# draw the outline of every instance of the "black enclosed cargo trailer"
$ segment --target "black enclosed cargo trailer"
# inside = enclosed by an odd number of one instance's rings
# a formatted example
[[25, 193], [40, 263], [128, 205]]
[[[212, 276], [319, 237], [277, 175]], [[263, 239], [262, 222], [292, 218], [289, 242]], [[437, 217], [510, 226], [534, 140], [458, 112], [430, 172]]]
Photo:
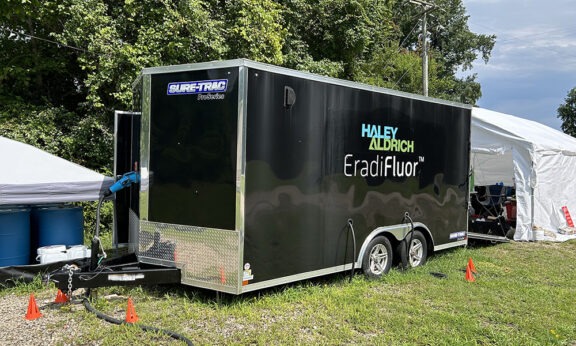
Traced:
[[[225, 61], [144, 69], [135, 86], [135, 113], [118, 113], [116, 159], [116, 168], [138, 167], [142, 183], [117, 196], [116, 213], [117, 227], [116, 238], [134, 247], [140, 262], [179, 268], [183, 284], [236, 294], [312, 277], [358, 268], [375, 277], [388, 271], [393, 258], [404, 257], [408, 264], [421, 265], [431, 251], [465, 245], [467, 241], [469, 153], [471, 110], [469, 106], [311, 74], [244, 60]], [[407, 256], [405, 242], [412, 244]]]

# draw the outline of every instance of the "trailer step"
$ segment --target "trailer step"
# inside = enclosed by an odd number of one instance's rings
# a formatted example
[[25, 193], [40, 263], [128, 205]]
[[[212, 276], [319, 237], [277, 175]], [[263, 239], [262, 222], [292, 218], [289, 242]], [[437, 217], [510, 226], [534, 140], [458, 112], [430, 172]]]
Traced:
[[507, 242], [511, 241], [507, 237], [495, 235], [485, 234], [482, 233], [468, 232], [468, 238], [471, 239], [484, 240], [496, 242]]

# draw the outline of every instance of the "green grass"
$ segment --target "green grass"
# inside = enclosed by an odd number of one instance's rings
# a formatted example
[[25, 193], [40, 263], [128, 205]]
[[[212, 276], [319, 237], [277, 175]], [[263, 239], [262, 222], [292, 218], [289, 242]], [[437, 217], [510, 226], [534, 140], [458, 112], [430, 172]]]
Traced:
[[[562, 243], [513, 243], [455, 249], [437, 253], [425, 266], [404, 272], [395, 269], [380, 280], [368, 280], [358, 273], [350, 284], [346, 275], [336, 275], [217, 300], [216, 293], [180, 285], [124, 288], [114, 287], [98, 289], [93, 304], [102, 312], [123, 320], [128, 296], [133, 298], [140, 323], [177, 332], [187, 337], [197, 345], [226, 344], [253, 344], [270, 345], [305, 344], [430, 345], [576, 345], [576, 270], [576, 241]], [[81, 337], [67, 342], [75, 344], [129, 345], [136, 344], [179, 344], [165, 335], [141, 331], [134, 327], [109, 324], [82, 310], [71, 313], [63, 308], [56, 313], [67, 314], [81, 332]], [[36, 282], [0, 291], [0, 295], [10, 292], [25, 295], [32, 290], [45, 289]], [[463, 271], [470, 257], [478, 270], [475, 282], [467, 282]], [[447, 278], [436, 278], [430, 272], [442, 272]], [[105, 298], [111, 294], [122, 295], [119, 299]]]

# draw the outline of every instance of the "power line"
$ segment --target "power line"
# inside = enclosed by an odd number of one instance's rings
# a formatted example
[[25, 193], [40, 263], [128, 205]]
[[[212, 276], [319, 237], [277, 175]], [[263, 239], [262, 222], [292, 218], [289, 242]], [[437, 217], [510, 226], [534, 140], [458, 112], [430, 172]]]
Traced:
[[436, 10], [439, 8], [435, 5], [422, 0], [409, 0], [410, 3], [415, 4], [423, 7], [422, 16], [422, 75], [423, 95], [428, 96], [428, 42], [427, 35], [428, 37], [427, 26], [427, 15], [431, 12]]
[[400, 82], [409, 71], [411, 69], [407, 68], [409, 69], [406, 69], [404, 73], [397, 81], [394, 85], [394, 87], [398, 86], [398, 85]]
[[[399, 45], [398, 49], [397, 49], [396, 53], [399, 53], [402, 49], [403, 46], [406, 41], [414, 31], [419, 25], [419, 21], [417, 21], [410, 31], [404, 38]], [[386, 71], [386, 69], [392, 65], [392, 58], [390, 58], [387, 63], [382, 70], [382, 71]], [[395, 84], [393, 88], [396, 87], [401, 80], [406, 74], [409, 71], [406, 71]]]
[[4, 28], [4, 29], [17, 36], [24, 36], [31, 39], [35, 39], [53, 44], [57, 45], [58, 47], [62, 47], [71, 49], [79, 51], [86, 53], [91, 54], [90, 52], [82, 48], [80, 48], [61, 43], [56, 41], [43, 38], [28, 34], [23, 31], [17, 32], [9, 28]]
[[415, 29], [419, 24], [419, 21], [417, 21], [410, 31], [405, 37], [402, 42], [401, 42], [399, 46], [399, 52], [405, 42], [410, 36]]

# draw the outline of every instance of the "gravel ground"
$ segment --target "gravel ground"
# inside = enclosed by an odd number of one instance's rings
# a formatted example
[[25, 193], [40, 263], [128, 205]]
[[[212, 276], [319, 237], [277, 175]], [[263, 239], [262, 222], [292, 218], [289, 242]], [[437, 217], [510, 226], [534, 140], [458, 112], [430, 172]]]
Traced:
[[79, 315], [73, 312], [80, 310], [84, 310], [84, 306], [80, 304], [67, 304], [66, 308], [58, 304], [53, 304], [56, 297], [56, 292], [41, 292], [38, 297], [35, 295], [36, 302], [42, 316], [34, 320], [27, 320], [25, 317], [27, 312], [29, 300], [29, 296], [25, 296], [10, 294], [6, 296], [0, 297], [0, 345], [64, 345], [64, 336], [71, 336], [77, 332], [74, 326], [74, 317]]
[[[82, 321], [86, 316], [86, 309], [81, 300], [85, 293], [82, 289], [74, 291], [73, 303], [59, 304], [54, 303], [57, 293], [57, 289], [46, 289], [34, 294], [36, 303], [42, 316], [33, 320], [26, 319], [30, 296], [21, 292], [17, 295], [13, 293], [0, 297], [0, 346], [12, 346], [16, 345], [35, 346], [57, 345], [61, 346], [90, 345], [95, 346], [103, 344], [99, 341], [92, 341], [87, 343], [82, 337]], [[180, 340], [173, 339], [166, 335], [155, 337], [153, 345], [162, 345], [182, 344]], [[98, 319], [96, 323], [102, 326], [95, 326], [96, 330], [116, 330], [117, 325]], [[125, 309], [119, 309], [108, 316], [120, 320], [125, 320]], [[109, 301], [118, 300], [126, 301], [127, 297], [111, 294], [111, 295], [99, 297]], [[144, 343], [149, 344], [150, 340]]]

